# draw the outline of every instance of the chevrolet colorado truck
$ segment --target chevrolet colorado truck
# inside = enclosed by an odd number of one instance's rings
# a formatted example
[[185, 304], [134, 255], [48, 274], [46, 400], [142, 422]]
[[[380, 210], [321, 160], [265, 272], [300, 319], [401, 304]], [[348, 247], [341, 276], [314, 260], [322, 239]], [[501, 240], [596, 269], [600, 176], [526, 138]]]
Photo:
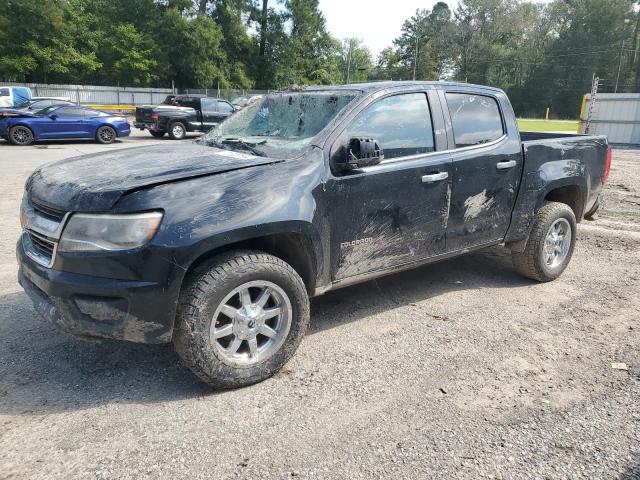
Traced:
[[541, 283], [557, 278], [569, 264], [576, 240], [577, 224], [595, 206], [610, 169], [611, 153], [605, 136], [520, 133], [509, 100], [501, 90], [467, 84], [432, 82], [388, 82], [369, 84], [297, 89], [268, 95], [235, 114], [196, 142], [126, 149], [65, 160], [39, 168], [27, 179], [21, 211], [22, 235], [18, 242], [19, 280], [40, 314], [65, 331], [80, 338], [109, 338], [148, 343], [172, 342], [185, 365], [216, 389], [238, 387], [261, 381], [278, 371], [296, 351], [310, 320], [309, 298], [345, 286], [500, 244], [511, 250], [516, 271]]
[[169, 95], [161, 105], [137, 107], [134, 127], [143, 130], [147, 129], [154, 137], [160, 138], [167, 134], [171, 139], [180, 140], [186, 137], [187, 132], [207, 132], [233, 114], [236, 109], [231, 103], [221, 99], [198, 96], [180, 95]]

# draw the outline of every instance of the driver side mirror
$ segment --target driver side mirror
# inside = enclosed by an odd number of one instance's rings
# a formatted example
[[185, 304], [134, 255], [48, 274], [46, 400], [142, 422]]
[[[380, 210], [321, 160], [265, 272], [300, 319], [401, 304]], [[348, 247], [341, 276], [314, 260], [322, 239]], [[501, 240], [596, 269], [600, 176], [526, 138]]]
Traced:
[[384, 158], [384, 154], [377, 141], [372, 138], [360, 138], [356, 137], [350, 139], [347, 149], [345, 162], [338, 163], [341, 169], [349, 171], [380, 164]]
[[52, 120], [56, 120], [58, 117], [58, 115], [54, 113], [54, 114], [49, 115], [49, 118]]

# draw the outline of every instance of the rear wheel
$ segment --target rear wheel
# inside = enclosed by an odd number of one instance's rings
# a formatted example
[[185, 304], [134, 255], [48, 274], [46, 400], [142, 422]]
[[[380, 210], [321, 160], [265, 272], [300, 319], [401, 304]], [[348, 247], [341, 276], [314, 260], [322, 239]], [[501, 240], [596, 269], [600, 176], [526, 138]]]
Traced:
[[523, 252], [516, 252], [512, 254], [513, 263], [517, 271], [521, 274], [532, 279], [543, 282], [554, 280], [564, 271], [570, 262], [575, 244], [577, 229], [576, 219], [572, 209], [566, 204], [555, 202], [547, 202], [539, 211], [536, 216], [533, 227]]
[[175, 122], [170, 125], [168, 130], [170, 138], [174, 140], [180, 140], [186, 137], [186, 128], [184, 124], [180, 122]]
[[157, 130], [149, 130], [150, 134], [155, 137], [158, 138], [160, 138], [164, 136], [166, 132]]
[[309, 321], [309, 301], [304, 283], [290, 265], [278, 258], [258, 251], [234, 251], [218, 257], [194, 271], [187, 280], [179, 301], [174, 339], [175, 347], [184, 364], [203, 380], [215, 388], [233, 388], [245, 386], [264, 380], [278, 371], [293, 355], [304, 335]]
[[34, 143], [34, 136], [32, 130], [25, 126], [20, 125], [12, 127], [9, 131], [9, 140], [11, 144], [22, 146], [30, 145]]
[[99, 143], [104, 144], [110, 144], [114, 142], [117, 137], [115, 130], [111, 127], [107, 126], [103, 126], [97, 129], [96, 135], [96, 139]]

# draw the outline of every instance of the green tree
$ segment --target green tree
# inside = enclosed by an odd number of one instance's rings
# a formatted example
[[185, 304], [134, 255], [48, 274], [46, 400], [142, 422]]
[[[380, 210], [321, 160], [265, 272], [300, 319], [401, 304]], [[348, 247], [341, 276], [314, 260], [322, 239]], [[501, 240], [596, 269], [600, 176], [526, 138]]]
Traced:
[[74, 22], [73, 12], [68, 2], [53, 0], [4, 0], [0, 8], [0, 24], [2, 28], [0, 48], [0, 76], [9, 80], [43, 82], [67, 81], [73, 78], [77, 72], [89, 72], [97, 70], [101, 65], [96, 56], [95, 51], [83, 48], [76, 40], [88, 33], [82, 30], [83, 24]]
[[348, 38], [341, 42], [338, 60], [338, 67], [341, 73], [341, 78], [343, 83], [362, 82], [369, 78], [373, 69], [373, 62], [371, 54], [368, 48], [362, 44], [362, 40], [354, 38]]

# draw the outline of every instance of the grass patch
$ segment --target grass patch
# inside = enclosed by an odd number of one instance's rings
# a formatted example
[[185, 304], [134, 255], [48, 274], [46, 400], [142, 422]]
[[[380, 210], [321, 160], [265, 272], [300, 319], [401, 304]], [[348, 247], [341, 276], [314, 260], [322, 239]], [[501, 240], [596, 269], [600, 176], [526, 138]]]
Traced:
[[576, 133], [578, 130], [579, 124], [579, 120], [554, 120], [532, 119], [518, 119], [518, 126], [521, 131], [537, 132], [564, 131]]

